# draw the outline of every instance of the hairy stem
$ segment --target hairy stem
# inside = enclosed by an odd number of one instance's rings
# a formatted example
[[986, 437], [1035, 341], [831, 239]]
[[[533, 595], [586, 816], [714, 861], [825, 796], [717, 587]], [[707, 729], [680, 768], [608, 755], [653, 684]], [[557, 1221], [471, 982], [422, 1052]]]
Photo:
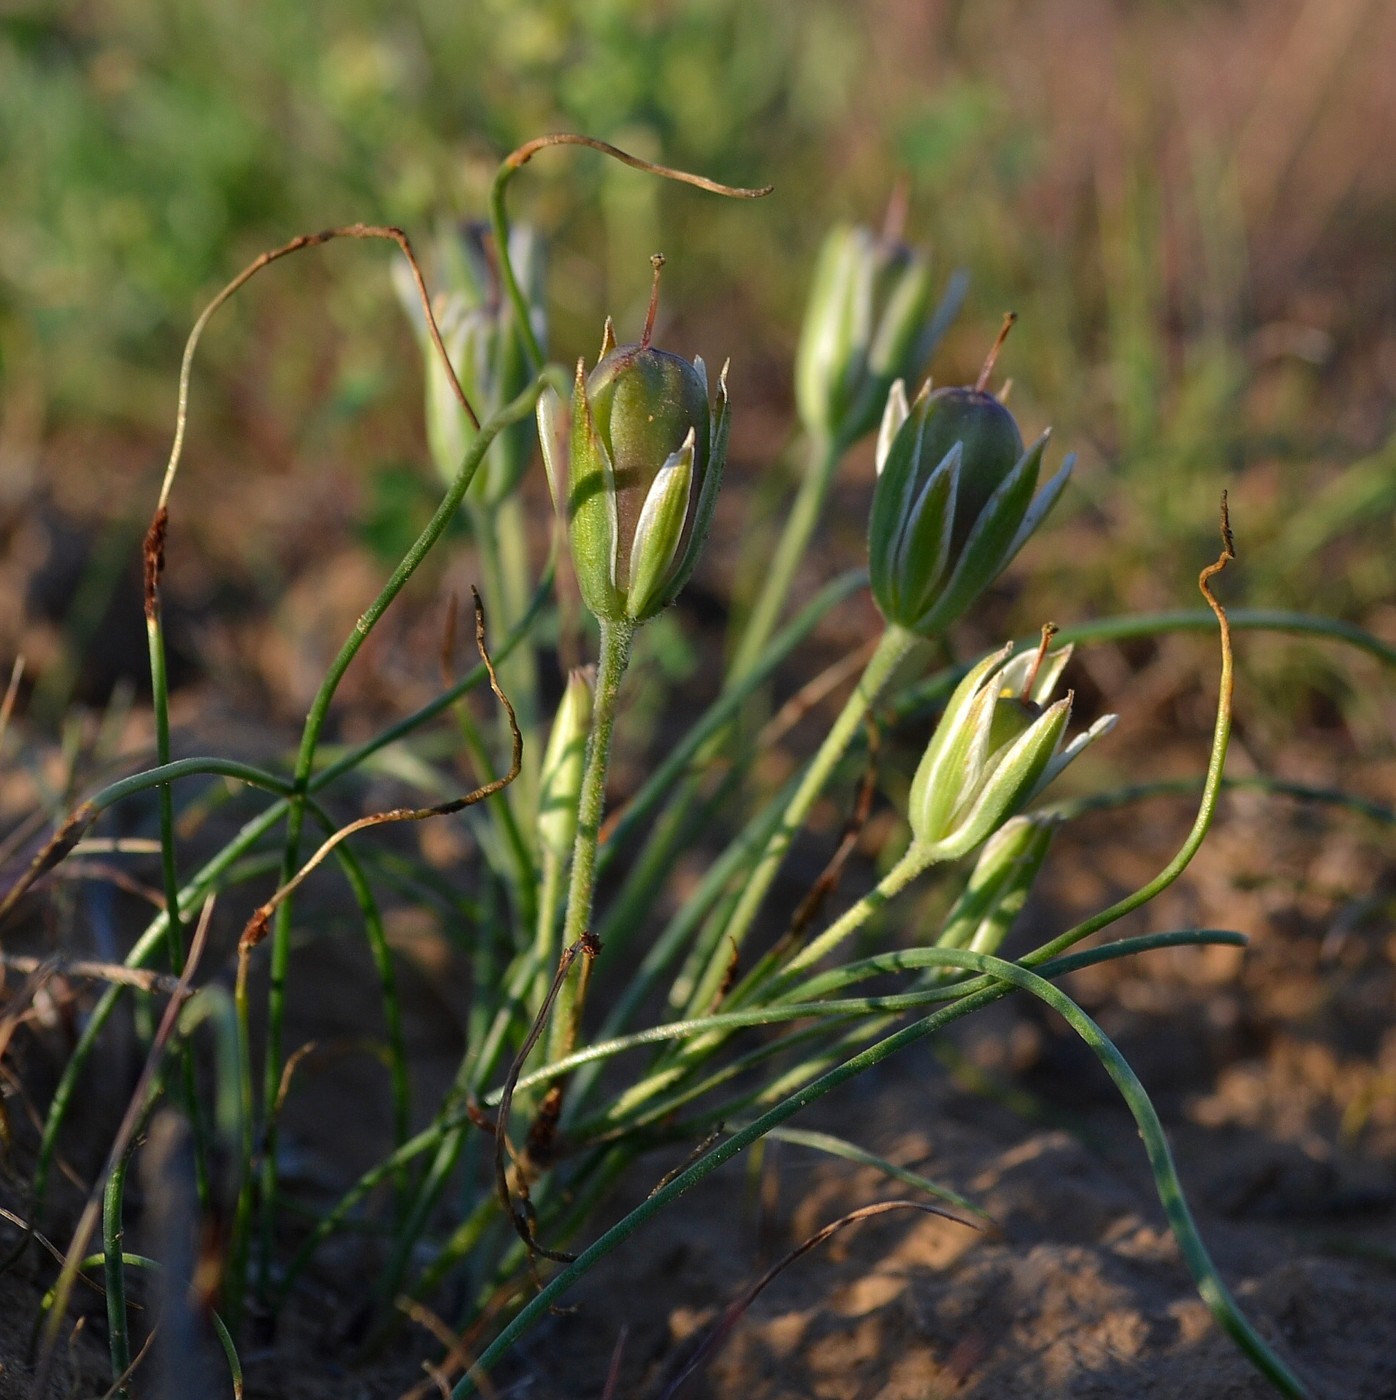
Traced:
[[[865, 718], [898, 667], [918, 641], [915, 635], [893, 624], [884, 633], [857, 686], [825, 738], [752, 871], [725, 930], [729, 944], [739, 950], [752, 925], [798, 830], [801, 828]], [[727, 958], [725, 950], [712, 960], [690, 1003], [691, 1014], [698, 1014], [710, 1003], [724, 975]]]
[[[591, 729], [587, 744], [562, 944], [568, 948], [589, 933], [595, 892], [596, 861], [604, 803], [606, 779], [620, 684], [627, 666], [636, 624], [629, 619], [601, 620], [599, 654]], [[571, 1051], [581, 1010], [578, 998], [581, 976], [569, 973], [560, 991], [549, 1044], [550, 1058]]]

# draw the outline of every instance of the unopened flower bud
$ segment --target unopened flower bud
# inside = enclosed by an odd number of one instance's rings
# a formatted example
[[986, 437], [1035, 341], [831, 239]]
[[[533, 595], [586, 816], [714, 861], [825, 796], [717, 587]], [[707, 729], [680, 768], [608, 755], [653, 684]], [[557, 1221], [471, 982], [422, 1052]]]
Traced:
[[[482, 421], [518, 395], [532, 379], [524, 339], [501, 289], [498, 269], [489, 250], [485, 225], [469, 224], [436, 239], [433, 261], [440, 289], [432, 307], [443, 344], [464, 393]], [[429, 452], [443, 480], [453, 480], [476, 431], [457, 397], [431, 339], [415, 285], [405, 260], [399, 260], [392, 269], [399, 295], [419, 337], [425, 361], [426, 426]], [[516, 487], [532, 455], [532, 432], [527, 422], [503, 429], [492, 444], [469, 490], [472, 498], [486, 505], [495, 505]], [[523, 224], [510, 230], [510, 255], [530, 309], [532, 328], [540, 343], [545, 337], [545, 320], [542, 308], [543, 244], [536, 232]]]
[[1036, 654], [1011, 659], [1011, 646], [984, 659], [966, 675], [954, 692], [913, 779], [908, 813], [915, 843], [937, 860], [955, 859], [974, 849], [1028, 802], [1089, 743], [1113, 726], [1114, 716], [1105, 717], [1068, 746], [1062, 746], [1073, 700], [1070, 693], [1053, 703], [1046, 703], [1070, 654], [1070, 647], [1048, 653], [1044, 647]]
[[591, 724], [595, 676], [593, 667], [572, 669], [557, 711], [544, 755], [539, 790], [537, 828], [542, 847], [563, 860], [571, 851], [576, 832], [578, 804], [583, 776], [585, 751]]
[[896, 379], [916, 377], [958, 306], [963, 293], [962, 279], [956, 279], [941, 306], [932, 314], [930, 275], [926, 258], [890, 234], [879, 235], [862, 226], [834, 228], [827, 237], [819, 255], [798, 347], [795, 374], [796, 401], [802, 424], [809, 433], [848, 446], [874, 428], [887, 393]]

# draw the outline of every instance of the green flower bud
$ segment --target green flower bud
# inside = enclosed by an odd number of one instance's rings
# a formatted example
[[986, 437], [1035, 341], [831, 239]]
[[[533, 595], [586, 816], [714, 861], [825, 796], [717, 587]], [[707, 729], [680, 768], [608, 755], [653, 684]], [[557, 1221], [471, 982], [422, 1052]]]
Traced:
[[990, 955], [997, 952], [1022, 907], [1046, 858], [1058, 821], [1054, 815], [1039, 813], [1012, 817], [986, 841], [965, 889], [947, 919], [936, 946], [969, 949]]
[[543, 759], [539, 790], [537, 827], [541, 845], [560, 859], [565, 859], [571, 851], [576, 832], [578, 804], [583, 776], [585, 751], [590, 729], [594, 697], [595, 667], [572, 669], [556, 714]]
[[719, 379], [716, 408], [710, 407], [706, 367], [700, 357], [691, 362], [648, 345], [648, 332], [640, 344], [617, 347], [608, 321], [599, 362], [588, 376], [579, 362], [573, 395], [568, 481], [563, 485], [557, 430], [558, 400], [545, 394], [539, 405], [539, 429], [555, 501], [566, 501], [574, 565], [583, 599], [598, 618], [645, 621], [671, 602], [691, 574], [712, 517], [725, 456], [728, 427], [726, 365]]
[[834, 228], [826, 239], [819, 256], [797, 351], [795, 384], [798, 412], [806, 431], [847, 446], [874, 428], [889, 387], [898, 379], [916, 376], [963, 300], [964, 279], [956, 277], [940, 306], [932, 314], [929, 266], [923, 255], [888, 235], [879, 236], [862, 226]]
[[1044, 646], [1037, 654], [1010, 659], [1011, 645], [981, 661], [965, 676], [951, 698], [914, 777], [909, 802], [909, 818], [915, 842], [937, 860], [956, 859], [978, 846], [1047, 785], [1086, 745], [1113, 727], [1115, 716], [1107, 716], [1069, 745], [1062, 747], [1073, 699], [1070, 693], [1054, 703], [1046, 703], [1070, 655], [1070, 647], [1047, 653]]
[[1071, 454], [1039, 493], [1037, 487], [1047, 434], [1025, 449], [1015, 420], [1002, 403], [979, 387], [932, 390], [928, 384], [910, 407], [900, 382], [890, 391], [878, 439], [877, 475], [869, 526], [870, 581], [875, 599], [886, 620], [926, 636], [945, 631], [1000, 573], [1036, 529], [1066, 483], [1075, 461]]
[[[482, 421], [517, 396], [531, 380], [527, 348], [501, 287], [497, 266], [488, 251], [486, 225], [470, 224], [436, 239], [433, 261], [441, 290], [432, 306], [442, 342], [464, 392]], [[432, 341], [407, 261], [399, 260], [392, 269], [397, 289], [420, 340], [425, 361], [426, 425], [429, 451], [441, 477], [448, 482], [454, 478], [476, 431], [454, 392]], [[469, 490], [472, 498], [487, 506], [496, 504], [514, 490], [531, 460], [533, 439], [528, 423], [511, 425], [496, 437]], [[543, 262], [541, 238], [527, 226], [518, 225], [510, 233], [510, 255], [531, 310], [532, 327], [541, 344], [547, 330], [542, 305]]]

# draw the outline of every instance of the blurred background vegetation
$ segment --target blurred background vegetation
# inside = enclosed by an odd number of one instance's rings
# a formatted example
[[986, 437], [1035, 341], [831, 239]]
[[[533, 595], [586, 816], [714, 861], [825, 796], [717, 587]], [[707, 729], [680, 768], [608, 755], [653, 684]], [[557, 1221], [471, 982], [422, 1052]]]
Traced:
[[[1006, 307], [1022, 317], [1003, 363], [1025, 430], [1051, 424], [1083, 463], [1053, 526], [1025, 560], [1055, 616], [1195, 605], [1191, 579], [1214, 547], [1216, 496], [1229, 486], [1244, 570], [1232, 591], [1254, 605], [1312, 607], [1395, 633], [1396, 171], [1388, 152], [1396, 117], [1396, 8], [1377, 0], [942, 0], [593, 0], [582, 6], [551, 0], [309, 0], [293, 7], [267, 0], [6, 0], [0, 7], [0, 475], [0, 651], [27, 653], [38, 718], [145, 666], [132, 571], [168, 442], [182, 341], [204, 300], [252, 256], [298, 233], [357, 220], [403, 224], [421, 243], [442, 220], [478, 217], [498, 158], [548, 129], [584, 130], [650, 158], [777, 191], [755, 208], [653, 181], [588, 154], [544, 152], [515, 185], [512, 207], [550, 235], [554, 355], [594, 354], [603, 313], [638, 324], [654, 249], [667, 252], [663, 338], [678, 351], [732, 359], [736, 423], [732, 491], [786, 481], [775, 469], [790, 421], [790, 362], [814, 251], [832, 220], [877, 221], [899, 179], [910, 194], [909, 237], [973, 278], [965, 309], [933, 368], [939, 382], [970, 379]], [[385, 249], [343, 245], [271, 270], [214, 327], [195, 373], [191, 450], [175, 509], [170, 597], [189, 617], [270, 615], [273, 641], [241, 642], [243, 666], [285, 672], [299, 579], [334, 588], [323, 554], [335, 531], [388, 551], [429, 505], [417, 358], [409, 328], [392, 299]], [[1290, 718], [1375, 725], [1348, 661], [1257, 642], [1247, 662]], [[853, 462], [827, 548], [856, 558], [872, 466]], [[216, 628], [192, 625], [184, 659], [204, 671], [231, 657]], [[1031, 631], [1041, 602], [1010, 619]]]

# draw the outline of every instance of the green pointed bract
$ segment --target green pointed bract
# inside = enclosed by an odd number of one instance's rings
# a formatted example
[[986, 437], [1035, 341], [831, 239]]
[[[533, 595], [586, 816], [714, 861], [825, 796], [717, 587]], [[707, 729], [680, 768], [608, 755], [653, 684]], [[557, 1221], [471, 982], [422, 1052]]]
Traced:
[[991, 750], [985, 762], [982, 784], [966, 808], [956, 813], [954, 827], [936, 844], [943, 859], [955, 859], [976, 848], [1022, 807], [1037, 790], [1039, 780], [1059, 748], [1070, 718], [1073, 698], [1070, 694], [1050, 706], [1005, 749]]
[[663, 604], [663, 591], [672, 571], [689, 512], [695, 448], [694, 432], [692, 428], [682, 447], [668, 458], [653, 482], [640, 514], [630, 552], [630, 576], [626, 592], [626, 613], [633, 619], [644, 618]]
[[618, 536], [614, 473], [606, 448], [596, 428], [586, 389], [583, 363], [579, 362], [574, 386], [569, 460], [568, 513], [573, 564], [582, 598], [596, 617], [615, 620], [624, 614], [623, 601], [615, 582], [616, 541]]
[[[579, 364], [573, 397], [567, 508], [575, 569], [584, 601], [599, 619], [642, 621], [667, 606], [690, 575], [713, 512], [725, 454], [728, 425], [725, 369], [720, 381], [716, 411], [709, 406], [707, 373], [701, 358], [692, 362], [646, 345], [630, 345], [609, 349], [589, 376]], [[552, 407], [540, 411], [540, 432], [548, 427]], [[602, 344], [614, 344], [609, 327]]]
[[[889, 619], [899, 609], [900, 600], [895, 575], [899, 544], [904, 526], [915, 499], [921, 460], [919, 426], [925, 405], [924, 392], [908, 412], [900, 380], [884, 415], [883, 441], [879, 441], [878, 474], [869, 521], [869, 562], [870, 582], [875, 597]], [[894, 432], [887, 433], [887, 424], [895, 413], [900, 416], [900, 424]]]
[[958, 443], [926, 480], [907, 513], [894, 554], [893, 580], [899, 596], [898, 609], [912, 615], [920, 615], [934, 605], [939, 586], [952, 558], [951, 543], [961, 465], [961, 452]]
[[[952, 745], [951, 754], [973, 754], [955, 770], [947, 771], [945, 791], [926, 790], [923, 808], [913, 810], [913, 832], [923, 851], [937, 860], [956, 860], [982, 843], [1027, 801], [1059, 746], [1070, 716], [1071, 696], [1053, 704], [1011, 743], [995, 751], [987, 745]], [[987, 723], [984, 710], [977, 707], [972, 718], [981, 726], [984, 740], [990, 731], [996, 696], [990, 695]]]
[[995, 707], [995, 698], [992, 687], [985, 686], [976, 693], [966, 713], [964, 725], [952, 732], [933, 777], [921, 784], [921, 803], [913, 809], [918, 838], [924, 845], [935, 845], [950, 831], [976, 788], [988, 752], [989, 734]]
[[555, 511], [561, 516], [567, 479], [568, 437], [567, 420], [560, 395], [549, 384], [539, 395], [535, 409], [536, 424], [550, 496]]
[[949, 702], [913, 778], [907, 811], [915, 845], [928, 860], [954, 860], [980, 845], [1030, 801], [1090, 743], [1113, 727], [1114, 715], [1105, 717], [1063, 749], [1073, 696], [1047, 703], [1071, 652], [1067, 647], [1041, 657], [1035, 653], [1010, 659], [1010, 646], [982, 659], [959, 683]]
[[910, 415], [910, 406], [907, 400], [904, 379], [898, 379], [893, 384], [888, 396], [879, 428], [875, 451], [875, 464], [877, 475], [881, 475], [896, 437], [902, 426]]
[[[692, 575], [711, 526], [725, 464], [730, 425], [727, 383], [729, 362], [724, 362], [718, 378], [717, 398], [713, 417], [708, 464], [700, 478], [685, 526], [685, 533], [680, 545], [680, 552], [666, 589], [666, 602], [677, 596]], [[706, 385], [706, 369], [700, 357], [695, 357], [695, 364], [703, 374]]]
[[870, 584], [875, 598], [888, 620], [912, 619], [930, 605], [936, 583], [947, 566], [949, 534], [958, 484], [959, 453], [953, 446], [944, 459], [929, 464], [923, 456], [922, 426], [929, 398], [925, 390], [908, 410], [900, 380], [889, 397], [879, 444], [879, 475], [869, 527]]
[[[1022, 455], [986, 500], [955, 553], [954, 569], [945, 580], [944, 590], [922, 623], [929, 630], [942, 630], [965, 611], [996, 578], [1013, 556], [1020, 525], [1031, 504], [1047, 439], [1045, 434]], [[962, 468], [962, 485], [969, 473]]]
[[1051, 783], [1084, 749], [1113, 730], [1118, 721], [1118, 715], [1107, 714], [1097, 719], [1086, 731], [1078, 735], [1052, 758], [1038, 780], [1034, 791], [1026, 800], [1031, 801]]
[[913, 833], [918, 840], [931, 840], [963, 799], [967, 773], [972, 774], [977, 765], [972, 761], [976, 744], [982, 747], [992, 713], [994, 690], [993, 679], [1007, 661], [1012, 651], [1011, 643], [977, 663], [955, 688], [914, 776], [909, 799], [909, 812]]

